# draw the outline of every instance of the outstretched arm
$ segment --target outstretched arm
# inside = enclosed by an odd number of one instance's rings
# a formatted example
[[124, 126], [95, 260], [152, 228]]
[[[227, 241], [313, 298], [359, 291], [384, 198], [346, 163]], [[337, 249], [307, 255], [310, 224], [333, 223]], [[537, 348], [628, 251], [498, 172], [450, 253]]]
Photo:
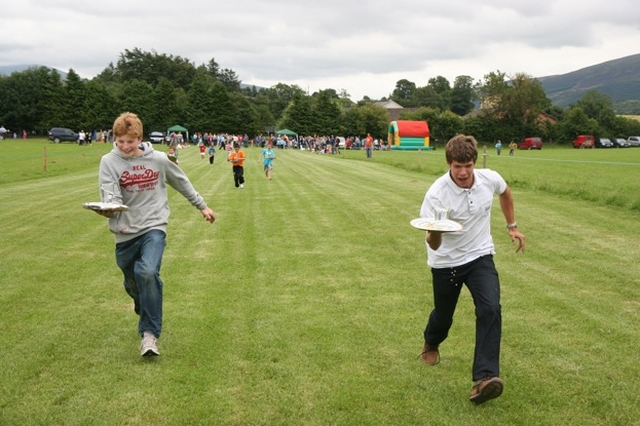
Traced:
[[518, 241], [518, 246], [515, 252], [524, 251], [525, 249], [525, 236], [518, 231], [517, 225], [515, 219], [513, 196], [509, 187], [507, 187], [505, 191], [499, 196], [500, 204], [503, 214], [506, 220], [509, 234], [512, 242]]

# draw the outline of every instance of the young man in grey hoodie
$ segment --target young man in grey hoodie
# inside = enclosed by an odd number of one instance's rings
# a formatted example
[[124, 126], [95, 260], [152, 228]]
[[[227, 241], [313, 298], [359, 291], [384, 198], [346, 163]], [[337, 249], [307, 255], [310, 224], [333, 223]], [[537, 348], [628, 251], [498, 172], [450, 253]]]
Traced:
[[194, 188], [185, 173], [162, 152], [155, 151], [150, 143], [142, 143], [143, 127], [137, 115], [128, 112], [120, 115], [113, 124], [114, 149], [102, 157], [99, 172], [99, 180], [103, 202], [122, 204], [129, 207], [125, 212], [101, 211], [100, 214], [109, 218], [109, 230], [115, 235], [117, 264], [124, 274], [124, 288], [133, 299], [135, 312], [139, 315], [138, 331], [141, 337], [141, 356], [159, 356], [156, 340], [160, 337], [162, 325], [163, 282], [160, 277], [160, 268], [166, 241], [166, 231], [169, 215], [167, 184], [177, 190], [193, 205], [199, 209], [205, 219], [212, 224], [215, 220], [214, 213]]

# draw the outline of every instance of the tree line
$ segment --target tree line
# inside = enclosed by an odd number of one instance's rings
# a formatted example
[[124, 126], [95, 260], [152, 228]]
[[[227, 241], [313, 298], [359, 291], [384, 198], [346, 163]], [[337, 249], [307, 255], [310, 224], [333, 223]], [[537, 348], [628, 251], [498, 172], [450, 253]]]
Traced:
[[[244, 87], [234, 70], [220, 67], [213, 57], [208, 63], [197, 66], [186, 58], [135, 49], [122, 52], [116, 64], [110, 63], [97, 77], [84, 80], [71, 68], [64, 79], [57, 71], [44, 67], [35, 67], [0, 78], [0, 124], [13, 131], [25, 130], [32, 134], [45, 135], [51, 127], [67, 127], [77, 130], [98, 130], [110, 128], [114, 118], [125, 110], [137, 113], [145, 125], [145, 131], [165, 131], [170, 125], [181, 124], [193, 132], [247, 134], [252, 137], [286, 127], [302, 135], [372, 135], [386, 139], [389, 118], [387, 110], [368, 97], [354, 103], [347, 92], [329, 88], [310, 94], [298, 86], [279, 83], [269, 88]], [[538, 80], [523, 73], [510, 77], [497, 70], [488, 74], [479, 82], [468, 76], [458, 76], [452, 84], [444, 77], [438, 75], [421, 88], [407, 79], [399, 80], [391, 94], [380, 101], [392, 100], [406, 108], [399, 118], [428, 121], [432, 140], [444, 141], [458, 133], [473, 134], [479, 141], [518, 140], [528, 136], [541, 136], [546, 142], [569, 143], [578, 133], [607, 137], [624, 137], [640, 133], [640, 122], [615, 115], [611, 98], [596, 91], [587, 92], [577, 103], [565, 109], [552, 105]]]

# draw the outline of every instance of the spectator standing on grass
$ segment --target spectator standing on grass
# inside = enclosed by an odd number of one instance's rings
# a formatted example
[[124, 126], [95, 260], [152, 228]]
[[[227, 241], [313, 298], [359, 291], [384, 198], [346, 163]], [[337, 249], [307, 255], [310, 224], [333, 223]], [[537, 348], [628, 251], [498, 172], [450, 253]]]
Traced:
[[525, 250], [525, 236], [519, 232], [516, 224], [512, 193], [506, 182], [497, 172], [487, 169], [475, 169], [478, 154], [476, 140], [472, 136], [456, 135], [448, 142], [444, 151], [449, 170], [432, 184], [426, 193], [420, 212], [420, 217], [435, 217], [435, 208], [444, 208], [449, 211], [449, 218], [463, 226], [464, 231], [447, 233], [428, 231], [426, 237], [428, 264], [431, 268], [434, 308], [430, 313], [424, 334], [424, 346], [420, 357], [427, 365], [437, 365], [440, 359], [439, 346], [445, 341], [452, 325], [454, 313], [463, 284], [467, 286], [475, 304], [476, 326], [476, 339], [472, 375], [473, 385], [469, 400], [477, 405], [501, 395], [504, 384], [499, 375], [499, 364], [501, 333], [500, 283], [493, 259], [494, 245], [490, 231], [491, 209], [494, 195], [498, 195], [508, 234], [512, 242], [518, 241], [516, 252]]
[[495, 143], [495, 147], [497, 151], [497, 152], [498, 157], [501, 153], [502, 144], [500, 139], [498, 139], [496, 145]]
[[373, 142], [373, 138], [368, 132], [367, 135], [365, 139], [365, 144], [366, 158], [372, 158]]
[[515, 149], [517, 148], [517, 144], [512, 140], [509, 145], [509, 154], [510, 156], [514, 156]]
[[160, 277], [160, 269], [166, 241], [166, 234], [169, 215], [167, 184], [183, 195], [192, 205], [199, 209], [205, 219], [212, 224], [215, 220], [215, 216], [202, 197], [195, 190], [185, 173], [162, 152], [154, 150], [150, 143], [142, 143], [143, 127], [137, 115], [128, 112], [120, 115], [115, 121], [113, 127], [115, 146], [112, 151], [102, 157], [99, 170], [99, 180], [103, 201], [126, 205], [129, 209], [121, 212], [103, 211], [98, 213], [109, 218], [109, 229], [115, 236], [116, 246], [115, 250], [116, 262], [124, 276], [124, 288], [133, 300], [135, 313], [139, 315], [138, 332], [141, 338], [140, 350], [142, 356], [158, 356], [157, 340], [162, 334], [163, 282]]

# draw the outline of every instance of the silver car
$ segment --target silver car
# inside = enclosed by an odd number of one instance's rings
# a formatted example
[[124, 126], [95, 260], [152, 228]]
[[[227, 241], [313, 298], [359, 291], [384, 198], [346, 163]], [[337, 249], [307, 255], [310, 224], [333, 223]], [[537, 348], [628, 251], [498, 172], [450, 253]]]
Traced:
[[164, 134], [161, 132], [154, 131], [149, 133], [149, 138], [150, 142], [155, 143], [163, 143], [164, 141]]
[[640, 136], [629, 136], [627, 140], [627, 141], [631, 147], [640, 147]]

